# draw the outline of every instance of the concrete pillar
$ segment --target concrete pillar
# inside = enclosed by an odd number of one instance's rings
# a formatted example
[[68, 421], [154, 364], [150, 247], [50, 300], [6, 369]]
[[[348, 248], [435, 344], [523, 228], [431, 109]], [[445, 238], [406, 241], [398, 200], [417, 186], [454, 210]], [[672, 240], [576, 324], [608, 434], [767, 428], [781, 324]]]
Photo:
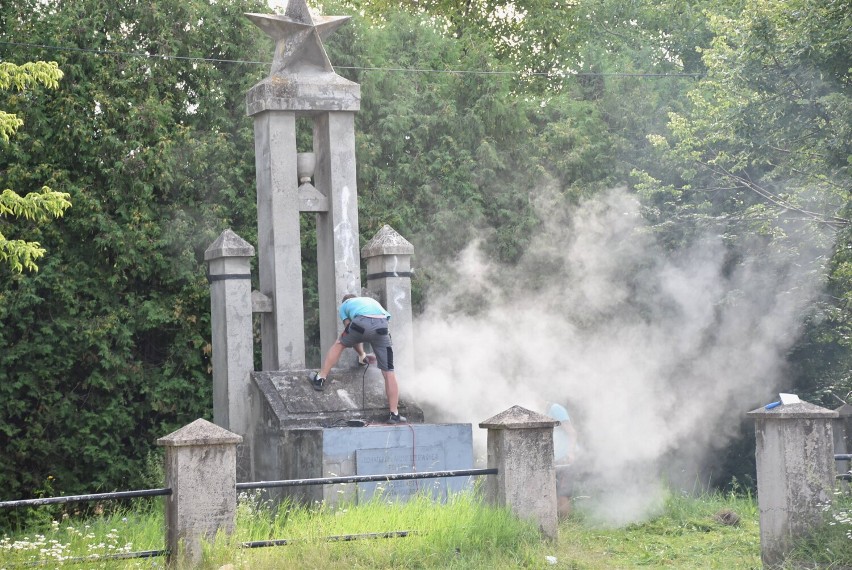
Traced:
[[823, 524], [823, 512], [820, 506], [831, 500], [834, 488], [836, 468], [834, 463], [832, 421], [838, 413], [806, 402], [800, 402], [769, 408], [759, 408], [748, 413], [756, 421], [756, 455], [761, 547], [761, 558], [766, 568], [779, 568], [796, 540], [812, 533]]
[[211, 299], [211, 329], [213, 381], [213, 410], [214, 422], [219, 426], [241, 435], [245, 441], [238, 449], [241, 480], [251, 480], [253, 450], [251, 398], [251, 374], [254, 370], [253, 305], [251, 286], [250, 259], [254, 256], [254, 247], [228, 228], [205, 251]]
[[300, 203], [296, 162], [296, 112], [281, 110], [267, 110], [254, 115], [257, 191], [259, 280], [260, 292], [273, 300], [272, 312], [261, 314], [262, 370], [279, 370], [305, 368], [304, 317], [299, 209]]
[[[349, 17], [325, 16], [314, 22], [305, 0], [289, 0], [284, 15], [247, 14], [248, 18], [270, 36], [276, 45], [269, 76], [251, 88], [246, 97], [247, 114], [254, 117], [258, 196], [258, 233], [261, 293], [273, 300], [273, 312], [263, 318], [263, 370], [302, 369], [305, 365], [304, 314], [300, 252], [299, 211], [317, 211], [317, 225], [320, 331], [323, 352], [333, 343], [342, 328], [336, 316], [338, 304], [344, 293], [360, 293], [360, 271], [355, 160], [354, 114], [360, 107], [360, 86], [336, 74], [321, 43]], [[305, 187], [301, 201], [298, 186], [296, 116], [313, 118], [313, 146], [316, 162], [313, 186]], [[345, 351], [342, 363], [355, 358], [353, 351]]]
[[212, 540], [218, 531], [233, 532], [236, 512], [236, 446], [243, 440], [240, 436], [199, 418], [190, 424], [158, 440], [157, 444], [165, 447], [165, 485], [173, 491], [167, 500], [165, 517], [166, 527], [166, 547], [169, 552], [169, 566], [175, 563], [192, 566], [200, 561], [202, 553], [202, 540]]
[[[338, 316], [338, 307], [343, 296], [348, 293], [357, 294], [361, 291], [356, 167], [355, 154], [354, 112], [346, 111], [320, 113], [314, 118], [313, 137], [314, 152], [316, 157], [315, 187], [328, 198], [328, 211], [317, 213], [317, 256], [320, 339], [322, 351], [328, 350], [342, 331], [342, 324]], [[354, 351], [345, 351], [340, 362], [342, 366], [353, 365], [356, 357]]]
[[545, 537], [555, 539], [558, 533], [553, 438], [553, 429], [559, 422], [543, 415], [518, 406], [513, 407], [479, 424], [480, 428], [487, 429], [487, 467], [498, 469], [498, 475], [486, 477], [486, 500], [492, 505], [509, 507], [518, 517], [536, 522]]
[[361, 255], [367, 262], [367, 289], [379, 296], [380, 301], [391, 314], [390, 326], [393, 337], [395, 365], [401, 379], [412, 377], [414, 372], [414, 350], [413, 317], [411, 291], [411, 257], [414, 252], [414, 246], [388, 225], [384, 225], [368, 243], [361, 249]]
[[250, 261], [254, 254], [254, 247], [228, 228], [205, 250], [205, 261], [208, 266], [208, 279], [210, 283], [213, 380], [213, 398], [214, 422], [221, 427], [244, 436], [249, 432], [249, 403], [250, 373], [254, 371], [253, 357], [252, 310]]
[[[845, 403], [834, 410], [838, 413], [838, 417], [834, 422], [833, 428], [834, 440], [834, 454], [848, 454], [852, 453], [852, 405]], [[836, 461], [836, 468], [839, 473], [847, 473], [852, 467], [852, 462], [845, 460], [843, 461]]]

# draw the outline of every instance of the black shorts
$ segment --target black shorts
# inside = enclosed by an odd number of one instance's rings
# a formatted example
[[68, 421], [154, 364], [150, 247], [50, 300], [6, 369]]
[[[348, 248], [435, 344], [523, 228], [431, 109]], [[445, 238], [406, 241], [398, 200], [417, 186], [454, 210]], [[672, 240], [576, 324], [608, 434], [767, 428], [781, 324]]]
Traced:
[[388, 326], [388, 319], [362, 316], [356, 316], [349, 324], [341, 335], [339, 341], [346, 347], [350, 348], [361, 342], [369, 342], [376, 357], [376, 363], [379, 370], [390, 371], [394, 370], [392, 344]]

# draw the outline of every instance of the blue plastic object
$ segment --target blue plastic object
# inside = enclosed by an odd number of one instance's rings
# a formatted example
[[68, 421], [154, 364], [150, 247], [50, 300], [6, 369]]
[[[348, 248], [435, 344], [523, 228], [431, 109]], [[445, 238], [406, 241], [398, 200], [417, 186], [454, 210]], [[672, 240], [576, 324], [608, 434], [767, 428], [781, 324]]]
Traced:
[[777, 401], [766, 405], [765, 408], [767, 410], [774, 408], [781, 405], [781, 401]]

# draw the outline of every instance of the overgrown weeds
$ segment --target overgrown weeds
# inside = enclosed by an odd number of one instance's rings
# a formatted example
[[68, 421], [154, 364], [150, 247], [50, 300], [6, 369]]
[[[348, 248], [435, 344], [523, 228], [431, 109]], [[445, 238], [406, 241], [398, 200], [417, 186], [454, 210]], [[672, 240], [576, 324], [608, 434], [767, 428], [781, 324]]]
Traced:
[[835, 569], [852, 568], [852, 496], [848, 489], [848, 485], [844, 484], [835, 491], [832, 501], [822, 506], [825, 524], [815, 533], [798, 544], [789, 557], [790, 565], [796, 568], [810, 568]]
[[[381, 494], [364, 504], [301, 505], [285, 502], [275, 508], [258, 493], [240, 495], [234, 535], [222, 535], [205, 545], [201, 568], [215, 570], [231, 565], [234, 570], [337, 567], [381, 569], [399, 568], [420, 569], [566, 568], [587, 570], [631, 568], [726, 569], [761, 569], [757, 502], [750, 495], [708, 494], [698, 497], [670, 491], [661, 514], [647, 521], [618, 528], [602, 527], [587, 516], [582, 500], [578, 500], [573, 516], [560, 523], [558, 541], [542, 540], [536, 528], [505, 510], [486, 506], [476, 491], [453, 495], [445, 503], [437, 503], [424, 493], [403, 504], [383, 499]], [[144, 507], [84, 519], [69, 517], [51, 522], [46, 528], [0, 535], [0, 570], [31, 566], [41, 560], [42, 566], [88, 569], [165, 568], [165, 558], [106, 560], [105, 555], [164, 549], [162, 498]], [[816, 535], [796, 548], [788, 568], [839, 568], [852, 564], [852, 498], [839, 493], [834, 502], [826, 507], [827, 525]], [[246, 543], [286, 539], [287, 545], [246, 549]]]

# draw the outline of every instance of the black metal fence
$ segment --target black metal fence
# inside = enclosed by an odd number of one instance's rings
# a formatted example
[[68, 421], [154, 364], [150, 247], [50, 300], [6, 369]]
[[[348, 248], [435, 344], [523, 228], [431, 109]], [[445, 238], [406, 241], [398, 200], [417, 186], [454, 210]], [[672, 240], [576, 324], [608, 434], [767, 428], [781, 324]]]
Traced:
[[[317, 485], [327, 485], [347, 483], [386, 482], [406, 480], [468, 476], [496, 475], [499, 471], [495, 468], [483, 469], [451, 470], [414, 473], [400, 473], [286, 480], [237, 483], [234, 491], [257, 489]], [[172, 494], [172, 488], [155, 489], [66, 496], [7, 501], [0, 502], [0, 508], [36, 507], [77, 502], [108, 501], [144, 497], [167, 496]], [[106, 554], [95, 557], [83, 557], [66, 559], [65, 563], [80, 563], [92, 561], [119, 560], [165, 556], [169, 554], [167, 549], [113, 554]], [[332, 536], [324, 538], [329, 542], [362, 540], [363, 539], [398, 538], [410, 536], [414, 531], [404, 530], [387, 532]], [[241, 543], [241, 548], [256, 548], [287, 545], [292, 543], [292, 539], [272, 539], [268, 540], [245, 542]], [[29, 565], [46, 565], [48, 561], [42, 563], [34, 562]]]
[[[109, 501], [134, 498], [162, 496], [172, 495], [172, 489], [168, 488], [154, 489], [78, 495], [7, 501], [0, 502], [0, 508], [37, 507], [49, 505], [64, 504], [79, 502]], [[65, 559], [65, 563], [81, 563], [93, 561], [134, 559], [159, 557], [168, 555], [168, 551], [164, 549], [158, 550], [140, 551], [134, 552], [98, 555], [94, 557], [80, 557]], [[30, 565], [47, 565], [47, 561], [31, 563]]]
[[[834, 454], [835, 461], [848, 461], [852, 460], [852, 454]], [[852, 469], [849, 472], [841, 474], [836, 475], [836, 479], [846, 481], [852, 481]]]

